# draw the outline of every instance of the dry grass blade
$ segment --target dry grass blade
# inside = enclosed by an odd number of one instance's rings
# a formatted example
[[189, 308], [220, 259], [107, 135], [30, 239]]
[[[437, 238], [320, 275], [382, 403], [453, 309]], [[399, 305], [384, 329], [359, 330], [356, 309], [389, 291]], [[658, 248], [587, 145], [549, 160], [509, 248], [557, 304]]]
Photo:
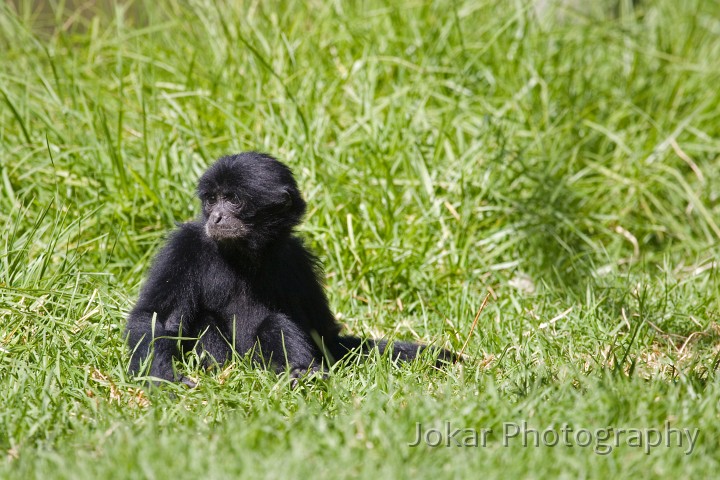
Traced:
[[461, 359], [463, 356], [466, 348], [472, 335], [477, 324], [480, 316], [486, 305], [490, 297], [490, 293], [487, 293], [472, 323], [471, 328], [467, 337], [458, 355]]

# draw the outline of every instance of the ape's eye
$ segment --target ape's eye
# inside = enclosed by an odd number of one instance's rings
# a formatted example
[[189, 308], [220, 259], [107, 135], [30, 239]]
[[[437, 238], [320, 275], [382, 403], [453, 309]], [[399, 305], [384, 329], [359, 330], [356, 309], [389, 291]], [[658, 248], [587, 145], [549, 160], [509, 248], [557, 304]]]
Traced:
[[212, 205], [216, 203], [216, 196], [211, 194], [206, 197], [206, 202], [207, 204]]
[[238, 195], [237, 194], [233, 194], [228, 197], [228, 200], [232, 205], [237, 207], [242, 206], [242, 201]]

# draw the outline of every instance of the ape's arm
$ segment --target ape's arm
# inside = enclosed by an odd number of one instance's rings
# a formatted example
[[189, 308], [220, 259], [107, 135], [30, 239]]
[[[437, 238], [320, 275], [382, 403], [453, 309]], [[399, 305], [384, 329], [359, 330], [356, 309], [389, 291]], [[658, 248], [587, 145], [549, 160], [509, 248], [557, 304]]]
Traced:
[[292, 237], [288, 242], [285, 250], [281, 252], [276, 263], [277, 270], [274, 274], [281, 283], [282, 292], [276, 296], [284, 299], [285, 304], [283, 310], [296, 322], [313, 335], [319, 336], [315, 340], [321, 339], [325, 342], [333, 342], [341, 329], [330, 309], [321, 280], [322, 272], [315, 258], [298, 238]]
[[129, 315], [125, 333], [131, 353], [129, 373], [138, 374], [147, 358], [152, 357], [149, 374], [154, 377], [170, 381], [174, 380], [172, 361], [178, 352], [179, 337], [195, 319], [197, 315], [197, 300], [198, 294], [196, 268], [198, 260], [195, 254], [197, 246], [192, 244], [192, 237], [181, 229], [173, 234], [154, 262], [147, 281], [141, 292], [138, 303]]

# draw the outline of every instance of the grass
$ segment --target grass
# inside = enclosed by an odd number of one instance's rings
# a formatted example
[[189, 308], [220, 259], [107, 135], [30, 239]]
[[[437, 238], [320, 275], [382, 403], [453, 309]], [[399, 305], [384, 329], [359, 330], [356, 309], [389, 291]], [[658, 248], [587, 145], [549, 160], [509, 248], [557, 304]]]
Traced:
[[[703, 1], [606, 2], [586, 12], [565, 8], [540, 12], [526, 1], [280, 2], [137, 1], [121, 4], [4, 3], [0, 7], [0, 449], [0, 478], [38, 478], [437, 477], [505, 477], [706, 476], [718, 470], [720, 379], [720, 279], [718, 272], [720, 229], [720, 37], [720, 3]], [[323, 260], [332, 308], [351, 333], [427, 342], [461, 350], [485, 294], [492, 293], [466, 348], [467, 362], [439, 372], [422, 363], [395, 366], [386, 357], [337, 365], [331, 376], [290, 390], [288, 377], [252, 368], [242, 357], [220, 372], [201, 372], [191, 356], [178, 365], [200, 381], [195, 390], [170, 385], [162, 392], [145, 392], [127, 375], [122, 330], [150, 262], [169, 229], [199, 212], [192, 190], [200, 173], [218, 155], [250, 149], [272, 152], [293, 167], [310, 207], [300, 233]], [[503, 427], [524, 422], [533, 429], [629, 429], [698, 428], [698, 441], [688, 456], [688, 444], [644, 449], [623, 436], [609, 454], [597, 454], [594, 447], [503, 444]], [[444, 428], [447, 422], [460, 429], [492, 429], [485, 447], [411, 446], [417, 428]]]

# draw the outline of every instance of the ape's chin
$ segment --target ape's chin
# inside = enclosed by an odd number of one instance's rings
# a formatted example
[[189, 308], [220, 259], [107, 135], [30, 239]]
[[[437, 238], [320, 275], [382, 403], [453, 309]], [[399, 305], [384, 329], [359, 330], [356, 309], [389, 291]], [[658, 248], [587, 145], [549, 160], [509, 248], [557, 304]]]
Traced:
[[205, 231], [208, 236], [216, 242], [225, 243], [229, 243], [242, 242], [247, 235], [247, 230], [243, 228], [223, 226], [214, 226], [206, 223]]

